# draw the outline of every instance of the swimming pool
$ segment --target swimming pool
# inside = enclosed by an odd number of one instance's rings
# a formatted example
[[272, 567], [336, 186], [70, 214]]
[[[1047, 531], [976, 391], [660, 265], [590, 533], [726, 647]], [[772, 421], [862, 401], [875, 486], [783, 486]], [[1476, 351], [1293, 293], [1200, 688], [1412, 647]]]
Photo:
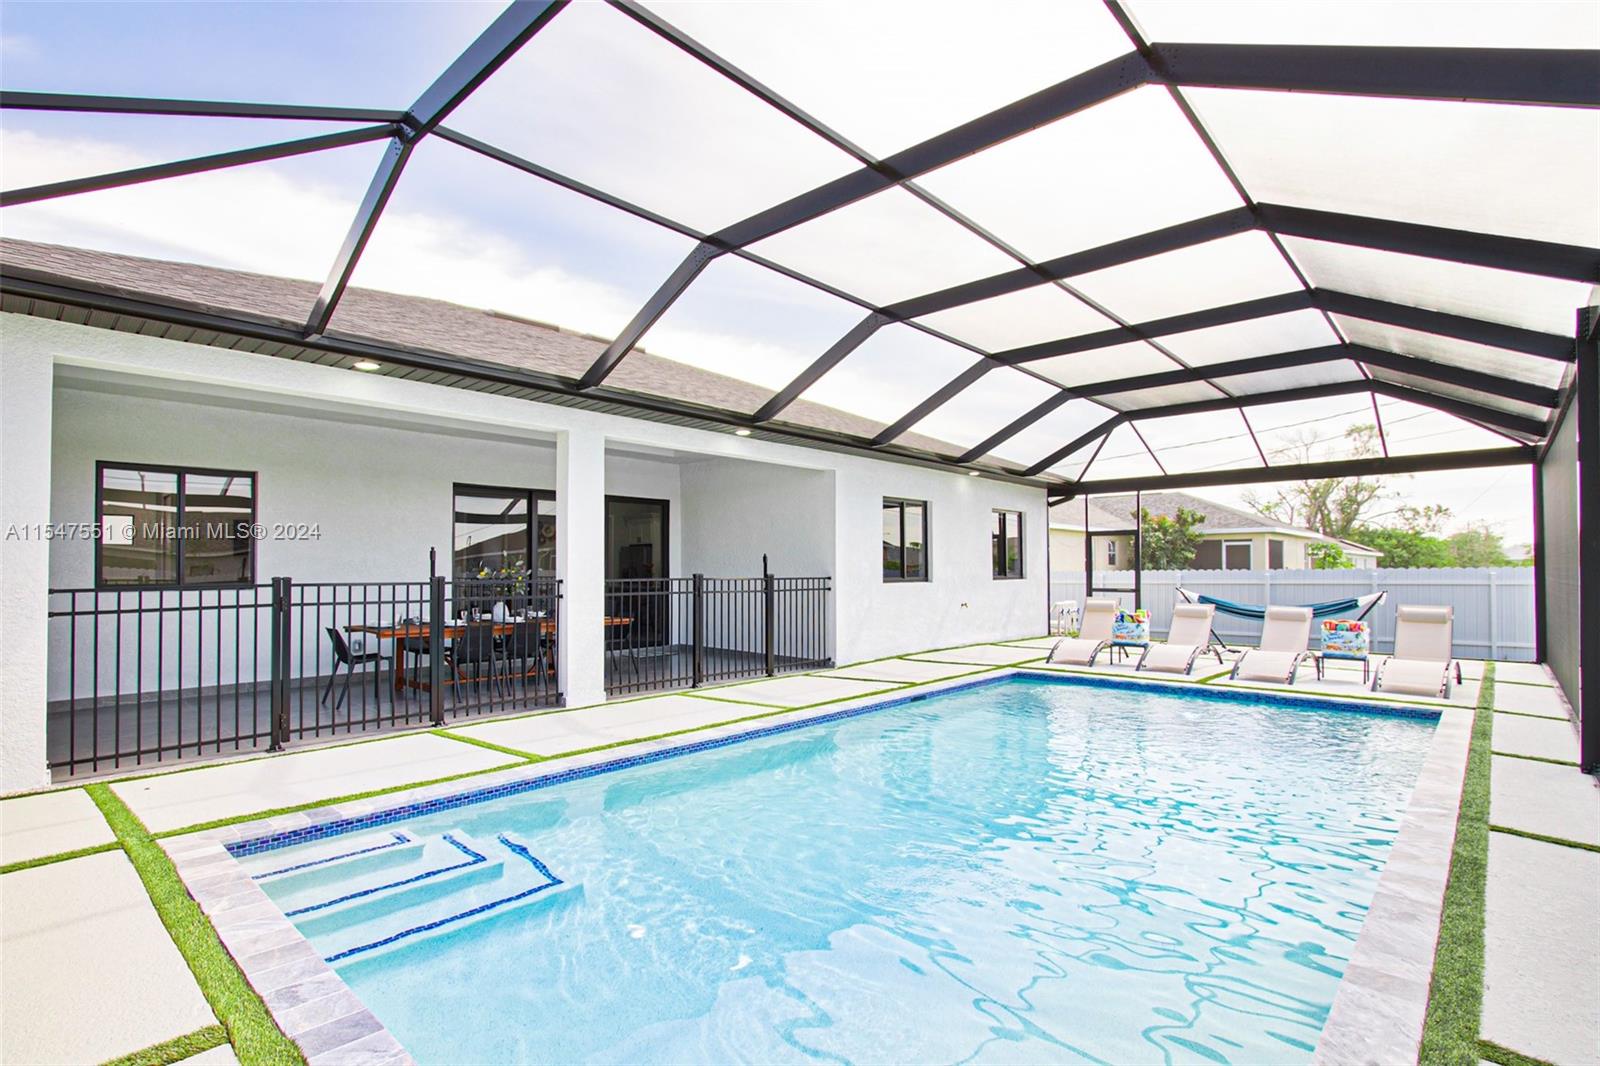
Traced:
[[539, 1061], [1288, 1061], [1309, 1059], [1433, 733], [1430, 718], [1279, 705], [1265, 699], [1016, 678], [294, 846], [240, 860], [420, 1063]]

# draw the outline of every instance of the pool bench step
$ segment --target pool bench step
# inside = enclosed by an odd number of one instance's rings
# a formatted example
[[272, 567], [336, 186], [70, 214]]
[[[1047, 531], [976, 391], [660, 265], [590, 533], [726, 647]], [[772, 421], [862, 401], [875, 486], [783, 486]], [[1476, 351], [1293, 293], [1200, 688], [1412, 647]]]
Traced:
[[381, 836], [349, 841], [308, 854], [300, 853], [288, 860], [279, 855], [275, 863], [271, 853], [257, 857], [250, 867], [252, 877], [274, 898], [318, 890], [321, 886], [346, 884], [354, 879], [420, 862], [426, 844], [409, 833], [395, 832]]
[[481, 862], [470, 862], [464, 854], [460, 869], [376, 893], [370, 902], [351, 900], [326, 909], [333, 913], [290, 916], [330, 963], [362, 957], [424, 937], [452, 933], [477, 922], [530, 907], [543, 907], [577, 899], [581, 892], [552, 873], [521, 841], [503, 834], [490, 841], [463, 843], [460, 837], [446, 833], [457, 845], [483, 857]]

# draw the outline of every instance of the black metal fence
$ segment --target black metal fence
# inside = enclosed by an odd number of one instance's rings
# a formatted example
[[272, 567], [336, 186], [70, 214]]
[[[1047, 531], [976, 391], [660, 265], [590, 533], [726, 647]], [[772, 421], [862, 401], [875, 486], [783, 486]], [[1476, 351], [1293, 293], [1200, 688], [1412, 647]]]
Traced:
[[697, 574], [687, 578], [607, 580], [606, 585], [606, 688], [612, 694], [698, 686], [709, 682], [761, 676], [832, 665], [828, 650], [828, 599], [832, 585], [828, 577], [796, 577], [718, 578]]
[[266, 585], [209, 589], [51, 590], [47, 746], [50, 768], [72, 774], [280, 747], [287, 744], [559, 703], [558, 632], [561, 586], [553, 579], [453, 581], [439, 577], [414, 582], [302, 583], [281, 577]]

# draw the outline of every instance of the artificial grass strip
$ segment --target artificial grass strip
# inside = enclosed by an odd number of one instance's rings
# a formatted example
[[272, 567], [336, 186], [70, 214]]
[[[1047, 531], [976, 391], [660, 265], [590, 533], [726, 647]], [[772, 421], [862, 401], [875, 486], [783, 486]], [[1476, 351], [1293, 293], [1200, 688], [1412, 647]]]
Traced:
[[529, 760], [524, 760], [422, 781], [394, 785], [369, 791], [319, 799], [300, 804], [252, 812], [163, 831], [154, 836], [160, 839], [185, 835], [278, 816], [379, 797], [384, 795], [418, 789], [517, 768], [527, 765]]
[[1479, 689], [1448, 880], [1444, 898], [1424, 1031], [1418, 1058], [1419, 1066], [1476, 1066], [1480, 1059], [1478, 1035], [1482, 1009], [1485, 942], [1485, 895], [1488, 856], [1491, 746], [1493, 722], [1494, 664], [1488, 664]]
[[157, 912], [221, 1024], [242, 1066], [289, 1066], [305, 1062], [300, 1050], [277, 1026], [266, 1007], [222, 945], [210, 921], [187, 891], [171, 861], [144, 824], [107, 785], [88, 785], [86, 791], [100, 809], [139, 876]]
[[1478, 1051], [1482, 1059], [1495, 1063], [1499, 1066], [1554, 1066], [1547, 1061], [1528, 1056], [1487, 1040], [1479, 1040]]
[[429, 731], [433, 735], [471, 745], [484, 749], [519, 758], [527, 762], [537, 762], [542, 761], [547, 757], [497, 744], [477, 738], [451, 732], [444, 729], [434, 729]]
[[109, 1061], [105, 1066], [168, 1066], [228, 1043], [227, 1031], [220, 1025], [213, 1025]]
[[1594, 852], [1600, 852], [1600, 845], [1592, 844], [1515, 828], [1497, 825], [1490, 825], [1491, 831], [1561, 846]]
[[1579, 764], [1575, 761], [1517, 753], [1502, 751], [1493, 751], [1492, 754], [1497, 757], [1511, 758], [1569, 767], [1578, 768]]
[[1519, 717], [1548, 721], [1570, 722], [1569, 718], [1565, 716], [1548, 715], [1544, 715], [1506, 710], [1497, 708], [1495, 714]]
[[0, 875], [100, 853], [117, 849], [119, 845], [113, 842], [18, 861], [0, 866]]

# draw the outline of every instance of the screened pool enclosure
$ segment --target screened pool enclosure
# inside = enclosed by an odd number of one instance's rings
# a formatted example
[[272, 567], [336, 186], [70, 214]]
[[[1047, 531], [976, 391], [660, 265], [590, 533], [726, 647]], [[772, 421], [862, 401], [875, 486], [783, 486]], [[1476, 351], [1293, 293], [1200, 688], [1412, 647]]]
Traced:
[[[32, 34], [42, 11], [10, 12], [35, 54], [7, 64], [3, 309], [877, 457], [1036, 485], [1054, 501], [1097, 493], [1348, 474], [1514, 465], [1535, 470], [1542, 650], [1578, 707], [1581, 664], [1598, 677], [1600, 538], [1600, 394], [1594, 289], [1600, 268], [1600, 16], [1582, 3], [1249, 4], [1221, 0], [1010, 3], [987, 10], [921, 4], [520, 3], [284, 8], [275, 15], [181, 5], [150, 15], [151, 54], [139, 63], [88, 63], [105, 30], [88, 23]], [[518, 358], [472, 336], [373, 312], [358, 289], [426, 296], [564, 327], [571, 346]], [[177, 272], [160, 291], [130, 289], [113, 270], [75, 271], [58, 243], [260, 273], [250, 297], [223, 299]], [[645, 355], [716, 372], [743, 385], [708, 391]], [[1588, 728], [1584, 764], [1600, 762], [1600, 729]]]

